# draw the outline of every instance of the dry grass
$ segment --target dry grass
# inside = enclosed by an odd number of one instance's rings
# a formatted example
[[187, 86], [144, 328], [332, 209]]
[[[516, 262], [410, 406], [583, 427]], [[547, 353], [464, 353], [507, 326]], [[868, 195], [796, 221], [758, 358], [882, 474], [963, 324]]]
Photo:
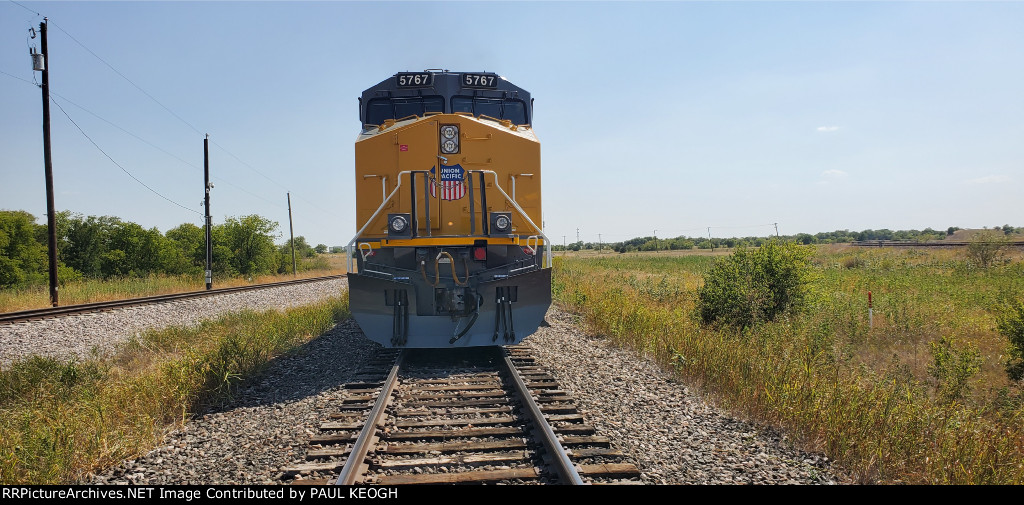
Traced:
[[[178, 276], [154, 275], [149, 277], [121, 278], [102, 280], [86, 280], [68, 283], [59, 287], [59, 297], [60, 305], [70, 305], [203, 290], [206, 282], [202, 276]], [[346, 273], [344, 254], [326, 254], [329, 269], [299, 271], [296, 275], [287, 274], [277, 275], [264, 275], [253, 278], [213, 278], [213, 288], [233, 287], [331, 275], [338, 275]], [[31, 288], [0, 290], [0, 312], [11, 312], [50, 307], [48, 286], [36, 286]]]
[[[1024, 297], [1024, 263], [1012, 262], [988, 269], [975, 268], [959, 250], [869, 250], [826, 246], [813, 256], [814, 277], [807, 305], [786, 317], [745, 330], [702, 325], [694, 314], [697, 288], [714, 258], [699, 255], [571, 257], [557, 259], [554, 294], [560, 304], [585, 316], [593, 328], [617, 342], [657, 359], [738, 412], [784, 428], [809, 448], [823, 450], [862, 482], [1024, 484], [1024, 391], [1005, 374], [1007, 340], [995, 331], [994, 308], [1005, 300]], [[869, 326], [866, 293], [874, 293], [874, 324]], [[975, 350], [980, 356], [980, 369], [974, 373], [968, 363]], [[948, 358], [936, 367], [943, 348]]]
[[269, 360], [318, 336], [349, 315], [347, 295], [337, 299], [315, 305], [290, 309], [285, 312], [240, 312], [190, 328], [173, 328], [147, 333], [123, 346], [117, 354], [105, 360], [78, 362], [35, 357], [17, 362], [0, 371], [0, 480], [0, 484], [69, 484], [88, 472], [134, 456], [153, 448], [167, 431], [178, 426], [202, 406], [227, 399], [239, 382], [260, 371]]

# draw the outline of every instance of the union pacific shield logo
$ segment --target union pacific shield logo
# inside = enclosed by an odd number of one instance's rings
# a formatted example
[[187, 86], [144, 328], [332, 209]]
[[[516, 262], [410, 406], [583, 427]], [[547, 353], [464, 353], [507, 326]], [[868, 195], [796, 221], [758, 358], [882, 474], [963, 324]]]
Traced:
[[458, 164], [451, 166], [441, 164], [440, 167], [440, 174], [437, 173], [436, 167], [432, 167], [430, 171], [431, 175], [430, 193], [432, 197], [437, 197], [439, 193], [442, 200], [457, 200], [462, 198], [466, 193], [466, 186], [464, 182], [466, 171]]

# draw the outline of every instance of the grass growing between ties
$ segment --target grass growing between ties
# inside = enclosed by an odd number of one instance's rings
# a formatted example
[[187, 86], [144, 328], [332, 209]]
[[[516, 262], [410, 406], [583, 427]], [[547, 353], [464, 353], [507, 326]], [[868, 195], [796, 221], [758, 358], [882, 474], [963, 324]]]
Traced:
[[[556, 258], [554, 297], [560, 305], [582, 316], [592, 328], [617, 343], [649, 356], [696, 383], [726, 407], [783, 428], [807, 448], [823, 451], [861, 482], [932, 484], [1024, 484], [1024, 388], [1018, 379], [1024, 350], [1024, 265], [1017, 256], [993, 265], [980, 265], [962, 251], [876, 250], [824, 247], [807, 251], [804, 289], [794, 306], [772, 317], [756, 317], [763, 312], [746, 311], [756, 316], [737, 324], [702, 314], [701, 290], [716, 269], [714, 257], [694, 255], [625, 254]], [[732, 284], [771, 277], [763, 272], [745, 276], [717, 267]], [[760, 288], [742, 292], [747, 299], [769, 307], [773, 296]], [[869, 325], [867, 291], [874, 292], [873, 324]]]
[[55, 484], [72, 482], [89, 471], [116, 463], [152, 448], [168, 430], [181, 425], [191, 413], [230, 398], [237, 385], [261, 370], [272, 358], [295, 349], [349, 316], [347, 294], [329, 301], [279, 312], [241, 312], [189, 328], [173, 328], [148, 332], [130, 341], [110, 358], [84, 361], [65, 361], [38, 357], [22, 360], [0, 371], [0, 484]]

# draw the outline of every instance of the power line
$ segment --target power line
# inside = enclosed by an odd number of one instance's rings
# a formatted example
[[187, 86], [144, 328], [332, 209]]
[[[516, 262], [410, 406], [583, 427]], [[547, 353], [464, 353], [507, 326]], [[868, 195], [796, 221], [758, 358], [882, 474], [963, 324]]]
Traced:
[[285, 189], [285, 186], [273, 179], [268, 176], [242, 160], [237, 156], [232, 153], [215, 141], [210, 141], [217, 147], [244, 166], [252, 170], [266, 179], [272, 183]]
[[[91, 116], [120, 130], [127, 135], [176, 160], [187, 166], [192, 167], [198, 170], [203, 170], [194, 163], [189, 162], [174, 154], [164, 149], [160, 146], [137, 135], [129, 131], [115, 123], [81, 106], [67, 97], [50, 91], [51, 95], [66, 101]], [[224, 183], [249, 196], [263, 201], [275, 207], [284, 208], [280, 204], [251, 192], [245, 188], [222, 177], [215, 176], [218, 182]], [[0, 71], [1, 74], [38, 87], [37, 83]]]
[[[201, 171], [202, 168], [162, 148], [102, 117], [74, 102], [64, 97], [52, 92], [51, 94], [56, 96], [115, 128], [132, 137], [152, 147], [186, 165]], [[255, 194], [221, 177], [213, 177], [217, 180], [249, 195], [267, 202], [279, 207], [280, 205], [264, 197]]]
[[[173, 111], [110, 64], [61, 27], [51, 21], [51, 23], [66, 35], [122, 78], [133, 86], [158, 105], [195, 132], [200, 135], [205, 135], [200, 130]], [[210, 140], [212, 143], [240, 163], [280, 187], [287, 190], [286, 186], [271, 178], [251, 165], [242, 160], [237, 156], [215, 141]], [[296, 196], [301, 199], [301, 196]]]
[[[134, 87], [159, 106], [199, 135], [204, 135], [199, 129], [169, 108], [88, 47], [51, 19], [50, 23], [115, 73]], [[108, 155], [70, 118], [62, 108], [61, 110], [70, 121], [106, 156], [127, 174], [151, 191], [174, 204], [195, 212], [160, 194], [136, 178]], [[63, 97], [61, 98], [147, 144], [190, 166], [195, 166], [114, 124]], [[214, 144], [241, 164], [260, 175], [272, 183], [284, 189], [289, 190], [289, 188], [242, 160], [215, 141]], [[219, 177], [214, 178], [236, 188], [243, 192], [272, 204], [276, 207], [281, 208], [280, 204], [245, 190]], [[312, 202], [297, 194], [297, 198], [305, 202], [315, 209], [325, 214], [330, 213]], [[41, 14], [13, 0], [7, 0], [39, 17]], [[4, 74], [20, 80], [25, 80], [4, 71]]]
[[751, 225], [729, 226], [715, 226], [715, 228], [724, 228], [728, 229], [743, 228], [751, 228], [766, 227], [775, 225], [777, 223], [768, 223], [764, 224]]
[[37, 16], [41, 16], [41, 14], [13, 0], [8, 0], [9, 2], [22, 8], [36, 15]]
[[80, 132], [105, 156], [113, 163], [130, 177], [150, 191], [171, 203], [191, 212], [201, 215], [202, 214], [175, 201], [163, 195], [136, 177], [118, 163], [87, 135], [82, 129], [66, 112], [57, 101], [52, 101]]
[[[205, 135], [200, 130], [169, 108], [140, 86], [126, 76], [112, 65], [97, 54], [68, 32], [51, 20], [51, 24], [57, 28], [93, 56], [155, 103], [195, 132], [200, 135]], [[284, 186], [243, 161], [216, 142], [212, 142], [233, 158], [270, 181], [283, 188]]]
[[190, 123], [182, 118], [177, 114], [139, 86], [90, 49], [61, 27], [51, 20], [50, 23], [57, 28], [92, 55], [125, 80], [173, 116], [186, 125], [198, 134], [203, 135], [199, 130]]
[[[165, 154], [186, 165], [201, 171], [202, 169], [196, 165], [139, 136], [73, 101], [61, 95], [51, 91], [52, 95], [102, 121], [139, 141]], [[213, 177], [219, 182], [223, 183], [251, 196], [271, 204], [276, 207], [283, 208], [280, 204], [269, 199], [251, 192], [221, 177]], [[0, 73], [35, 86], [39, 86], [35, 83], [0, 70]]]
[[25, 82], [34, 86], [36, 86], [36, 83], [9, 73], [0, 70], [0, 74], [6, 75], [15, 79]]
[[152, 147], [188, 166], [201, 170], [198, 166], [152, 143], [116, 124], [106, 119], [78, 104], [66, 98], [51, 91], [51, 94], [72, 105], [100, 120], [143, 143]]
[[[211, 141], [212, 143], [238, 162], [244, 166], [252, 170], [274, 184], [280, 187], [290, 193], [291, 191], [288, 187], [273, 179], [268, 176], [251, 165], [242, 160], [215, 141]], [[305, 199], [301, 195], [297, 194], [297, 199], [301, 200], [313, 207], [315, 209], [326, 214], [330, 213], [311, 202]]]

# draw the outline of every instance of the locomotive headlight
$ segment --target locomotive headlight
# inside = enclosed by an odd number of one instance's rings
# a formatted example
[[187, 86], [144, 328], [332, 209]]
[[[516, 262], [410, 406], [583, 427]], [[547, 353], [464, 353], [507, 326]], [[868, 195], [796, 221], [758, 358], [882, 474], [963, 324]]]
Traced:
[[411, 225], [411, 215], [406, 213], [397, 213], [393, 214], [389, 214], [387, 224], [389, 237], [400, 238], [411, 238], [413, 230]]
[[507, 235], [512, 232], [511, 213], [507, 212], [490, 212], [490, 222], [491, 226], [490, 235]]
[[406, 220], [403, 216], [394, 216], [390, 222], [390, 227], [393, 232], [398, 233], [402, 233], [406, 228], [408, 224]]
[[441, 125], [440, 132], [440, 149], [443, 154], [454, 154], [459, 152], [459, 126], [455, 124], [447, 124]]

